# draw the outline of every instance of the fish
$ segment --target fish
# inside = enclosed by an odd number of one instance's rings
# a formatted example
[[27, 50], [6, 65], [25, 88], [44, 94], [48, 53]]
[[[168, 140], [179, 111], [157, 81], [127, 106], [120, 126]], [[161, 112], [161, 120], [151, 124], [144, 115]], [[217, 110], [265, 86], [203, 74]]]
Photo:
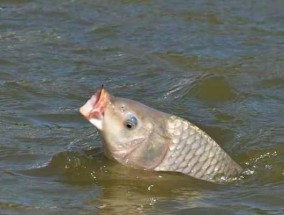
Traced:
[[232, 178], [239, 174], [243, 171], [242, 167], [233, 160], [208, 134], [189, 121], [180, 117], [160, 111], [134, 100], [112, 96], [102, 85], [80, 109], [80, 113], [92, 124], [96, 127], [102, 140], [103, 150], [105, 156], [122, 164], [131, 168], [148, 170], [152, 171], [175, 172], [181, 173], [203, 181], [218, 182], [221, 180]]

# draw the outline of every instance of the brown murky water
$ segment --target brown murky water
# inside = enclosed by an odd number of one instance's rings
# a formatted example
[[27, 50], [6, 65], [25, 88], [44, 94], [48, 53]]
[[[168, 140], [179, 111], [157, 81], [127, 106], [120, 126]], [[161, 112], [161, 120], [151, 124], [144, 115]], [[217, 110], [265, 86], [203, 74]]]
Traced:
[[[284, 2], [279, 0], [271, 1], [258, 0], [244, 1], [134, 1], [130, 0], [118, 1], [65, 0], [61, 1], [25, 0], [1, 0], [0, 5], [0, 154], [0, 214], [211, 214], [284, 214], [284, 31]], [[102, 82], [115, 95], [138, 100], [155, 108], [184, 117], [204, 129], [239, 163], [248, 171], [234, 183], [219, 185], [199, 181], [179, 174], [155, 173], [129, 169], [106, 159], [101, 152], [101, 142], [95, 129], [78, 114], [78, 109]]]

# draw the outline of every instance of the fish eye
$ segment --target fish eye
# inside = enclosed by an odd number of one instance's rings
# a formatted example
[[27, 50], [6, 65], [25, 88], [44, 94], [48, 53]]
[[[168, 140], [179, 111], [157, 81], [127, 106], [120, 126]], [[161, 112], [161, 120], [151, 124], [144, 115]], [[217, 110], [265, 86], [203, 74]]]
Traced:
[[126, 120], [124, 124], [127, 129], [130, 130], [134, 129], [137, 125], [138, 123], [138, 121], [136, 117], [132, 115], [129, 115]]

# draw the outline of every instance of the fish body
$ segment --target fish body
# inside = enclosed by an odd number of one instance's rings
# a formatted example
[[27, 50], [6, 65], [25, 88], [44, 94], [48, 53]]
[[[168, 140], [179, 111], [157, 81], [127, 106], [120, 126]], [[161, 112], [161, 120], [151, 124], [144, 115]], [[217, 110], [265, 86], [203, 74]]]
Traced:
[[93, 124], [99, 131], [103, 141], [104, 152], [106, 156], [119, 162], [120, 163], [131, 167], [157, 171], [166, 171], [179, 172], [203, 180], [215, 182], [221, 177], [230, 178], [242, 172], [242, 168], [208, 135], [196, 126], [188, 121], [182, 118], [156, 110], [139, 102], [128, 99], [111, 96], [104, 88], [100, 88], [80, 109], [81, 114]]

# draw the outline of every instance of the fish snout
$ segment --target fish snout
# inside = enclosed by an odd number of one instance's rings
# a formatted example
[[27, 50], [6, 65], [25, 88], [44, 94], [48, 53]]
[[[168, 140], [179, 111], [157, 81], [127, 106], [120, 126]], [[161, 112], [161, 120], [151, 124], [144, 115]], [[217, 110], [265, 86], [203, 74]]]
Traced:
[[104, 115], [104, 112], [108, 103], [109, 103], [109, 95], [107, 91], [102, 87], [101, 88], [97, 90], [93, 96], [80, 108], [80, 112], [87, 120], [98, 119], [102, 119]]

